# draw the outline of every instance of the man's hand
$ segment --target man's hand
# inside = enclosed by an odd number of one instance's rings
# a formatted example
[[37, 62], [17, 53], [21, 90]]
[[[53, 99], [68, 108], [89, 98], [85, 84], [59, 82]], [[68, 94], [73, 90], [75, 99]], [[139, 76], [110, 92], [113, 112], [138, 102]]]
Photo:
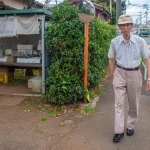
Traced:
[[145, 62], [147, 69], [147, 77], [148, 79], [146, 85], [146, 91], [150, 91], [150, 79], [149, 81], [150, 77], [150, 58], [146, 58], [145, 61]]

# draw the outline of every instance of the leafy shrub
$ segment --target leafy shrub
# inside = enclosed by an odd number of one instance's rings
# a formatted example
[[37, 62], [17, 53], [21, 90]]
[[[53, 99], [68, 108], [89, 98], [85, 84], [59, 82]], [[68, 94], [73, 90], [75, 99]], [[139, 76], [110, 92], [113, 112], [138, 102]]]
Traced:
[[100, 21], [96, 18], [90, 23], [89, 36], [89, 58], [88, 75], [88, 84], [89, 88], [93, 87], [99, 84], [103, 76], [104, 75], [103, 70], [108, 64], [108, 59], [107, 55], [111, 39], [113, 38], [115, 34], [115, 30], [114, 26], [111, 26], [105, 22]]
[[[57, 7], [52, 9], [53, 15], [52, 14], [53, 20], [49, 22], [49, 24], [45, 33], [45, 39], [48, 50], [53, 54], [52, 63], [47, 69], [49, 76], [46, 80], [46, 95], [48, 102], [56, 103], [57, 104], [74, 103], [78, 100], [82, 99], [86, 94], [85, 90], [83, 86], [84, 64], [84, 24], [80, 22], [77, 15], [77, 11], [75, 6], [68, 2], [64, 2], [58, 5], [58, 10]], [[88, 89], [99, 84], [101, 80], [103, 73], [102, 69], [105, 68], [108, 63], [107, 54], [109, 48], [109, 44], [115, 32], [115, 28], [110, 26], [106, 23], [102, 22], [95, 18], [89, 25], [89, 65], [88, 72]]]

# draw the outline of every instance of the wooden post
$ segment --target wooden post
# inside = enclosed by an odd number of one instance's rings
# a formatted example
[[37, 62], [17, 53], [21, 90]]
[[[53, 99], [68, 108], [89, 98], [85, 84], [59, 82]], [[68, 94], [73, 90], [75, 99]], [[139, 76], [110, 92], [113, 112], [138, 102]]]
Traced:
[[[87, 91], [88, 74], [88, 34], [89, 30], [88, 32], [89, 28], [89, 23], [85, 23], [85, 43], [84, 58], [84, 87]], [[84, 97], [84, 103], [87, 103], [87, 99], [88, 98]]]

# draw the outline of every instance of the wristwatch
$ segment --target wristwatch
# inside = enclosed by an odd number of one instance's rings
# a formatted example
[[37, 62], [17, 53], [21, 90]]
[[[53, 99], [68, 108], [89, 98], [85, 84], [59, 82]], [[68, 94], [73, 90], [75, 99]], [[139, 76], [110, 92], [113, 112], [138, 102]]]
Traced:
[[150, 80], [150, 78], [147, 78], [147, 80]]

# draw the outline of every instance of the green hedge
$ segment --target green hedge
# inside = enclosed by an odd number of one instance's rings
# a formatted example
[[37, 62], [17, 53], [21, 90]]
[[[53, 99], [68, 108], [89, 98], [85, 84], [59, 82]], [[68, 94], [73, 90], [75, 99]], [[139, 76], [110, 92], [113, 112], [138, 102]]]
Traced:
[[[56, 103], [57, 104], [74, 103], [83, 98], [86, 94], [85, 90], [83, 86], [84, 64], [84, 24], [79, 21], [77, 14], [77, 10], [75, 6], [68, 2], [64, 2], [60, 4], [59, 3], [58, 7], [53, 8], [52, 13], [53, 20], [50, 21], [47, 27], [45, 34], [45, 39], [48, 50], [53, 54], [52, 63], [47, 69], [49, 76], [46, 80], [45, 85], [46, 83], [46, 95], [48, 102]], [[88, 89], [89, 89], [99, 84], [104, 74], [102, 70], [108, 65], [108, 61], [107, 54], [109, 48], [110, 40], [114, 37], [115, 33], [115, 27], [111, 26], [104, 22], [100, 22], [96, 17], [89, 25], [89, 56], [88, 79]]]

